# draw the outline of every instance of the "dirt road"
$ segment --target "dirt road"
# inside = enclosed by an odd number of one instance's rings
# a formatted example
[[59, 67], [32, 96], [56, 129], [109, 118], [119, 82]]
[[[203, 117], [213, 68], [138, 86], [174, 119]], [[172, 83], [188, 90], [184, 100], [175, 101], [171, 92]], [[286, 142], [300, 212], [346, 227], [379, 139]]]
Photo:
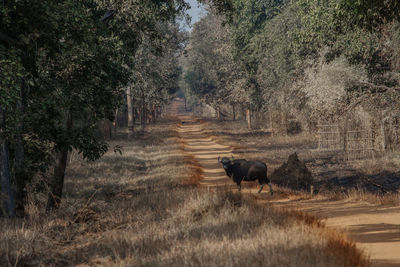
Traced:
[[218, 144], [213, 141], [211, 137], [205, 135], [202, 131], [202, 124], [190, 117], [180, 117], [182, 123], [176, 127], [184, 143], [185, 151], [194, 156], [202, 168], [203, 172], [203, 177], [200, 183], [201, 185], [209, 187], [224, 186], [229, 185], [229, 180], [227, 179], [225, 174], [218, 164], [217, 160], [218, 156], [224, 157], [224, 155], [228, 157], [232, 155], [232, 151], [230, 147]]
[[364, 202], [354, 202], [346, 200], [339, 200], [335, 201], [329, 200], [304, 200], [298, 201], [282, 200], [272, 200], [277, 206], [286, 207], [297, 209], [313, 214], [322, 219], [328, 227], [333, 227], [346, 233], [349, 238], [356, 242], [357, 246], [369, 255], [375, 266], [400, 266], [400, 207], [387, 207], [377, 206]]
[[[359, 248], [365, 251], [371, 258], [375, 266], [400, 266], [400, 207], [386, 207], [376, 206], [366, 203], [356, 202], [352, 202], [344, 200], [337, 201], [327, 200], [292, 200], [281, 197], [278, 193], [272, 198], [269, 194], [265, 188], [259, 201], [267, 201], [277, 206], [298, 209], [315, 215], [323, 220], [327, 226], [337, 228], [346, 233], [350, 239], [354, 240]], [[169, 114], [175, 114], [181, 122], [177, 125], [177, 129], [184, 145], [185, 152], [193, 156], [198, 162], [202, 169], [203, 177], [200, 184], [209, 188], [225, 186], [236, 188], [232, 181], [227, 178], [223, 170], [217, 161], [218, 156], [232, 156], [232, 148], [217, 143], [213, 137], [205, 135], [203, 131], [204, 123], [194, 117], [189, 115], [185, 115], [181, 101], [176, 100], [169, 108]], [[258, 189], [247, 186], [246, 193], [255, 193]]]

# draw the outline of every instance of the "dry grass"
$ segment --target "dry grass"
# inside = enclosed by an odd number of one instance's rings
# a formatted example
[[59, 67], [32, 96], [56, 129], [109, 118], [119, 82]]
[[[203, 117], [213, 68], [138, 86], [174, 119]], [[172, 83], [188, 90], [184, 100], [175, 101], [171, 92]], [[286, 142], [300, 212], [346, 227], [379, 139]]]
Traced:
[[111, 151], [94, 164], [75, 160], [69, 165], [66, 180], [64, 198], [60, 210], [47, 216], [40, 207], [45, 199], [41, 195], [29, 204], [28, 210], [30, 217], [24, 220], [10, 221], [4, 220], [0, 221], [0, 265], [9, 266], [37, 265], [42, 266], [72, 266], [76, 265], [109, 266], [250, 266], [370, 266], [370, 262], [351, 243], [335, 232], [328, 230], [315, 218], [298, 212], [291, 212], [256, 203], [253, 197], [248, 197], [227, 191], [212, 193], [201, 190], [193, 185], [198, 176], [192, 160], [182, 153], [179, 142], [171, 124], [165, 123], [152, 127], [146, 136], [130, 141], [111, 141], [111, 147], [116, 144], [124, 146], [122, 156]]
[[363, 174], [364, 173], [368, 175], [373, 175], [385, 172], [398, 172], [400, 168], [400, 158], [398, 153], [388, 153], [382, 157], [374, 159], [368, 159], [356, 161], [351, 162], [352, 167], [358, 170], [363, 170]]
[[396, 193], [389, 193], [384, 195], [380, 195], [374, 194], [367, 192], [361, 188], [359, 189], [351, 189], [341, 193], [331, 194], [324, 194], [319, 197], [331, 200], [341, 200], [346, 199], [350, 201], [360, 201], [383, 206], [400, 206], [400, 194]]

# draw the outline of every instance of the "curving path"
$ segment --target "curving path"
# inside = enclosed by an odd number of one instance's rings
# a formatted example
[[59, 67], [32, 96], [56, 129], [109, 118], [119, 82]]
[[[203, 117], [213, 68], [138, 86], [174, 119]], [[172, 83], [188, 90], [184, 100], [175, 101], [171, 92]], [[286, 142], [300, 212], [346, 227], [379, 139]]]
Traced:
[[[380, 207], [365, 203], [342, 200], [335, 201], [329, 200], [319, 200], [315, 199], [307, 200], [295, 200], [276, 194], [272, 199], [269, 195], [268, 189], [264, 188], [263, 194], [257, 196], [260, 202], [268, 201], [276, 206], [301, 210], [315, 215], [323, 220], [327, 226], [337, 228], [347, 233], [350, 239], [354, 240], [359, 248], [365, 251], [371, 258], [375, 266], [400, 266], [400, 207]], [[167, 109], [167, 113], [179, 119], [180, 123], [177, 124], [177, 130], [182, 141], [185, 152], [194, 157], [200, 166], [202, 173], [202, 177], [200, 184], [208, 188], [231, 187], [236, 189], [236, 185], [227, 177], [217, 160], [219, 156], [233, 156], [232, 147], [217, 144], [212, 137], [205, 135], [203, 129], [203, 122], [193, 116], [185, 114], [183, 101], [179, 99], [175, 99]], [[242, 184], [244, 188], [254, 185], [254, 183], [249, 184]], [[250, 190], [251, 194], [257, 192], [258, 187]]]

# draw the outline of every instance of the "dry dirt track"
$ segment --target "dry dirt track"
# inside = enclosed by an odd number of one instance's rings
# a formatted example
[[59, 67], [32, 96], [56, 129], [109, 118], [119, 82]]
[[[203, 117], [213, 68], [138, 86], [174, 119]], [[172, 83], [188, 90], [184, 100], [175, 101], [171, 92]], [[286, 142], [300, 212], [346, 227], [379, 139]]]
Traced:
[[272, 200], [275, 205], [297, 209], [313, 214], [322, 219], [327, 226], [339, 229], [347, 234], [350, 239], [356, 242], [357, 246], [369, 255], [375, 266], [400, 266], [400, 207], [381, 207], [372, 205], [368, 203], [356, 202], [345, 200], [339, 200], [335, 201], [327, 200], [308, 200], [294, 201], [280, 199], [282, 200]]
[[231, 184], [224, 172], [218, 165], [218, 156], [224, 157], [225, 156], [232, 156], [232, 149], [227, 146], [217, 144], [211, 137], [207, 136], [203, 133], [202, 125], [201, 121], [194, 117], [189, 115], [184, 115], [184, 110], [182, 101], [176, 100], [168, 107], [167, 113], [177, 117], [182, 122], [177, 124], [177, 130], [182, 140], [185, 152], [193, 156], [201, 167], [202, 169], [202, 179], [199, 184], [209, 187], [209, 188], [223, 186], [231, 186]]
[[[375, 266], [400, 266], [400, 207], [378, 207], [367, 203], [353, 202], [342, 200], [338, 201], [316, 200], [307, 200], [295, 201], [280, 197], [278, 194], [271, 198], [265, 187], [263, 192], [259, 198], [262, 202], [267, 201], [277, 206], [298, 209], [308, 212], [315, 215], [323, 220], [327, 226], [338, 228], [347, 233], [350, 238], [356, 242], [357, 246], [365, 251], [371, 258]], [[189, 115], [185, 115], [183, 107], [183, 101], [179, 100], [175, 100], [168, 109], [167, 112], [172, 115], [177, 116], [182, 123], [177, 125], [177, 129], [184, 145], [185, 152], [193, 156], [197, 161], [201, 167], [203, 174], [201, 185], [206, 186], [209, 188], [215, 187], [228, 186], [237, 187], [226, 176], [217, 161], [218, 156], [232, 156], [232, 150], [230, 147], [218, 144], [212, 137], [206, 136], [203, 132], [203, 123], [194, 117]], [[255, 193], [257, 189], [245, 189], [245, 192]]]

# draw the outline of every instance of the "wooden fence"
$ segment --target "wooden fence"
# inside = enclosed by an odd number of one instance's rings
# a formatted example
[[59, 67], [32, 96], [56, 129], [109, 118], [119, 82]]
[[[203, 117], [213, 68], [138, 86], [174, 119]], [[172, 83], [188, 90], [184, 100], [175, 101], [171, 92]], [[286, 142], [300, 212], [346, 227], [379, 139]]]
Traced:
[[343, 149], [343, 146], [341, 146], [341, 141], [339, 127], [338, 125], [318, 125], [318, 150], [325, 151], [334, 151], [338, 150]]
[[374, 139], [370, 130], [352, 130], [342, 129], [337, 125], [318, 125], [318, 150], [323, 151], [334, 151], [343, 154], [343, 160], [348, 161], [365, 159], [370, 158], [375, 158]]
[[344, 160], [349, 161], [353, 160], [357, 160], [371, 158], [375, 158], [374, 141], [370, 131], [366, 130], [353, 130], [349, 131], [345, 134], [344, 145]]

